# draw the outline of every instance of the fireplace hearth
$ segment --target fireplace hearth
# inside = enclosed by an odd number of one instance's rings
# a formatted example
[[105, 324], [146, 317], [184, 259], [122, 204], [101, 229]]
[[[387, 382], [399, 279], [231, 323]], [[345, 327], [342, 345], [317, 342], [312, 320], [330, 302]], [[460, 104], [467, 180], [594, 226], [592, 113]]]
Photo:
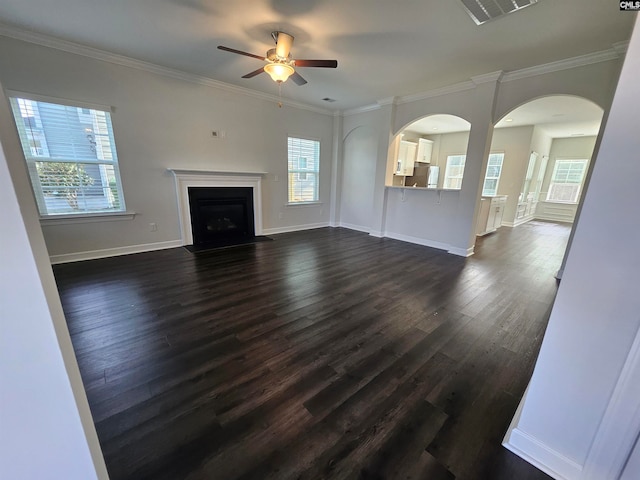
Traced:
[[255, 239], [253, 192], [252, 187], [188, 187], [189, 206], [194, 247], [207, 247], [226, 246], [246, 243]]

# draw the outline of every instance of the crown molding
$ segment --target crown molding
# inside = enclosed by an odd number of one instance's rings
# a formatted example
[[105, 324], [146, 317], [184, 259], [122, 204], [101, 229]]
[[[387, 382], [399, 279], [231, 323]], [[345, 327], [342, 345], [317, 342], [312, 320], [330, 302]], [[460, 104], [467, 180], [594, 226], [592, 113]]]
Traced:
[[397, 104], [397, 101], [398, 97], [392, 96], [393, 97], [389, 97], [378, 100], [377, 103], [380, 106], [392, 105]]
[[613, 50], [621, 57], [622, 57], [627, 54], [626, 53], [629, 45], [629, 41], [627, 40], [628, 41], [617, 42], [613, 44], [612, 45]]
[[465, 91], [475, 88], [475, 84], [471, 81], [466, 81], [416, 94], [399, 97], [397, 103], [400, 104], [409, 103], [434, 97]]
[[343, 116], [348, 116], [355, 115], [372, 111], [379, 110], [381, 107], [381, 105], [376, 103], [377, 104], [372, 104], [345, 110], [342, 113]]
[[[615, 45], [620, 48], [619, 44], [615, 44], [613, 48], [607, 50], [596, 52], [535, 66], [509, 72], [505, 73], [501, 81], [502, 83], [526, 78], [555, 72], [617, 59], [621, 57]], [[628, 44], [628, 42], [619, 42], [622, 44]], [[624, 50], [626, 51], [626, 46], [623, 46]]]
[[625, 41], [613, 44], [611, 49], [570, 58], [509, 72], [496, 72], [475, 76], [470, 80], [416, 94], [382, 99], [375, 104], [350, 109], [343, 111], [318, 107], [250, 89], [226, 83], [204, 76], [188, 73], [175, 69], [94, 48], [46, 35], [28, 31], [9, 25], [0, 23], [0, 36], [3, 36], [78, 55], [167, 77], [276, 103], [280, 102], [287, 106], [322, 114], [336, 116], [346, 116], [373, 111], [390, 104], [402, 104], [472, 89], [480, 84], [497, 80], [502, 83], [617, 59], [624, 57], [629, 43]]
[[471, 77], [472, 83], [476, 86], [486, 83], [499, 82], [505, 73], [501, 71], [491, 72], [492, 73], [483, 74]]
[[250, 89], [233, 85], [204, 76], [190, 73], [102, 50], [46, 35], [23, 30], [9, 25], [0, 23], [0, 36], [3, 36], [38, 45], [94, 59], [151, 73], [195, 84], [206, 86], [271, 102], [280, 103], [284, 105], [327, 115], [332, 115], [334, 111], [310, 105]]

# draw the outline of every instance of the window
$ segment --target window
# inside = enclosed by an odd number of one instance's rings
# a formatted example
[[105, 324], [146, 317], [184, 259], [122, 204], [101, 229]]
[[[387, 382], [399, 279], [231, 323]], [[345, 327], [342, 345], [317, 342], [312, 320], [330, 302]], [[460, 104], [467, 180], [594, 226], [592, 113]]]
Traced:
[[504, 157], [503, 153], [489, 154], [488, 163], [484, 181], [482, 195], [485, 196], [493, 196], [497, 195], [498, 186], [502, 168]]
[[44, 216], [109, 212], [121, 212], [125, 210], [110, 115], [109, 111], [13, 97], [10, 100], [40, 214]]
[[294, 203], [313, 202], [319, 199], [318, 193], [319, 157], [320, 141], [289, 137], [288, 140], [288, 203]]
[[447, 157], [443, 189], [461, 189], [466, 158], [466, 155], [453, 155]]
[[546, 201], [564, 203], [577, 203], [579, 196], [587, 165], [588, 160], [575, 160], [557, 159], [555, 163], [551, 181]]

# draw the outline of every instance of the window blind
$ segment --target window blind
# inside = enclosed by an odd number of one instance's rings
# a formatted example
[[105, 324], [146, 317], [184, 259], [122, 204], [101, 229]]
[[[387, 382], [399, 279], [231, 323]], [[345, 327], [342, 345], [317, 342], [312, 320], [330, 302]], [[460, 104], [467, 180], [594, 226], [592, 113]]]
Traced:
[[577, 203], [586, 170], [587, 160], [573, 160], [557, 159], [555, 163], [552, 178], [547, 197], [547, 201], [566, 203]]
[[487, 196], [496, 196], [504, 158], [504, 153], [489, 154], [487, 169], [484, 181], [482, 195]]
[[120, 212], [125, 210], [110, 113], [104, 110], [12, 97], [10, 101], [40, 213], [42, 216], [99, 212]]
[[320, 141], [292, 137], [288, 137], [288, 203], [298, 203], [318, 201], [318, 185], [320, 154], [319, 156], [320, 145]]
[[447, 157], [443, 189], [461, 189], [466, 159], [466, 155], [452, 155]]

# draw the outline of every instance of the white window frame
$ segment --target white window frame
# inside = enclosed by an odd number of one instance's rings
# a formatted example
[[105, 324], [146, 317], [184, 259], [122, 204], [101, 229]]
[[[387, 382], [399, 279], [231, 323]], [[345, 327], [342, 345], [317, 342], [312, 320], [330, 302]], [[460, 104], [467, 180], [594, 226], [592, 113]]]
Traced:
[[[447, 156], [444, 179], [443, 184], [443, 189], [456, 190], [461, 190], [464, 174], [464, 170], [466, 166], [466, 154], [455, 154]], [[454, 158], [459, 158], [462, 157], [463, 161], [462, 165], [451, 165]], [[459, 174], [454, 175], [452, 172], [453, 169], [461, 166], [463, 171]], [[459, 180], [459, 186], [452, 186], [452, 182]]]
[[[488, 159], [487, 166], [484, 179], [482, 192], [482, 196], [496, 196], [498, 191], [500, 179], [503, 168], [505, 155], [504, 152], [496, 152], [490, 154]], [[492, 158], [496, 159], [499, 158], [499, 165], [492, 165], [499, 167], [497, 176], [493, 176], [489, 177], [489, 169]], [[487, 180], [496, 180], [495, 189], [493, 190], [487, 190]]]
[[[552, 203], [577, 204], [579, 200], [584, 183], [589, 160], [587, 159], [557, 158], [555, 162], [547, 194], [546, 201]], [[574, 182], [566, 181], [572, 168], [578, 168], [577, 165], [580, 169], [580, 178], [579, 182]], [[559, 181], [558, 174], [558, 170], [562, 164], [570, 164], [569, 171], [565, 177], [565, 181]], [[562, 198], [562, 192], [569, 189], [571, 198], [567, 200]]]
[[[126, 211], [111, 119], [111, 108], [100, 105], [10, 91], [8, 93], [21, 142], [34, 194], [41, 218], [47, 220], [70, 218], [103, 218], [108, 215], [119, 216], [132, 216], [131, 212]], [[93, 119], [93, 124], [88, 132], [91, 136], [95, 157], [75, 153], [67, 157], [61, 155], [51, 156], [46, 142], [45, 129], [39, 112], [37, 120], [41, 132], [34, 132], [24, 120], [23, 112], [25, 106], [35, 105], [38, 111], [38, 103], [52, 104], [78, 110], [78, 120]], [[55, 207], [55, 203], [64, 204], [61, 198], [48, 204], [38, 171], [37, 164], [53, 164], [69, 164], [97, 167], [98, 178], [93, 176], [97, 189], [94, 182], [87, 187], [93, 189], [93, 194], [81, 189], [76, 209], [70, 204], [63, 209]], [[36, 151], [31, 146], [31, 141], [35, 135], [45, 143]], [[94, 193], [102, 188], [102, 195]], [[115, 185], [110, 184], [109, 179], [114, 181]]]
[[[320, 139], [289, 135], [287, 138], [287, 160], [288, 172], [287, 193], [288, 205], [295, 205], [319, 203], [319, 193], [320, 153]], [[310, 148], [314, 152], [309, 154], [316, 156], [311, 162], [309, 157], [296, 156], [302, 147], [295, 143], [305, 143], [308, 152]], [[302, 182], [310, 182], [312, 190], [310, 198], [304, 198], [301, 191], [302, 187]], [[310, 174], [314, 181], [309, 180]], [[300, 163], [304, 159], [304, 166]], [[311, 141], [311, 146], [307, 143]]]

